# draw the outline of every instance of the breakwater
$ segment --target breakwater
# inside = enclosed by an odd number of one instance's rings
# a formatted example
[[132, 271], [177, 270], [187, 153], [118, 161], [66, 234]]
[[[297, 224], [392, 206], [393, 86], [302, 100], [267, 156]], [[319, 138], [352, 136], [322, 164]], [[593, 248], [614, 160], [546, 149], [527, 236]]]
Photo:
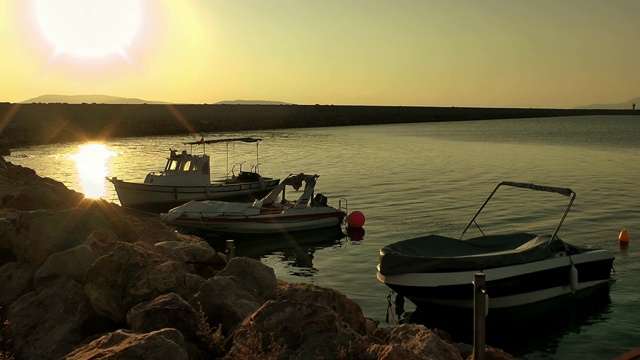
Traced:
[[422, 122], [525, 118], [598, 115], [640, 115], [640, 111], [625, 110], [495, 108], [451, 107], [371, 106], [297, 105], [235, 105], [205, 104], [201, 105], [167, 104], [68, 104], [61, 103], [45, 104], [40, 103], [24, 104], [0, 103], [0, 148], [7, 149], [19, 146], [128, 137], [168, 135], [172, 134], [205, 133], [291, 128], [365, 125]]

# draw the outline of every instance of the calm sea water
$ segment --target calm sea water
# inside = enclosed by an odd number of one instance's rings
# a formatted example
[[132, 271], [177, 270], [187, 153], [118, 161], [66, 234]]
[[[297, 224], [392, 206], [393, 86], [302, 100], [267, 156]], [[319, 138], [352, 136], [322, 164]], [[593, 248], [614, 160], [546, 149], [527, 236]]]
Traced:
[[[487, 333], [487, 344], [503, 348], [522, 359], [608, 359], [640, 345], [640, 260], [635, 242], [640, 236], [640, 192], [637, 187], [640, 180], [640, 117], [581, 117], [479, 121], [277, 130], [246, 133], [204, 134], [206, 138], [233, 136], [253, 136], [265, 139], [259, 146], [260, 171], [262, 175], [284, 177], [288, 174], [301, 172], [321, 174], [316, 189], [328, 197], [331, 205], [337, 206], [340, 198], [348, 199], [348, 211], [359, 210], [366, 215], [364, 234], [353, 234], [349, 237], [317, 235], [268, 241], [257, 246], [238, 244], [237, 253], [255, 257], [274, 268], [279, 279], [335, 288], [359, 304], [366, 315], [386, 325], [389, 289], [375, 280], [379, 248], [391, 242], [429, 233], [457, 236], [499, 181], [509, 180], [572, 188], [578, 195], [559, 236], [573, 244], [606, 248], [616, 253], [614, 282], [606, 302], [584, 312], [561, 308], [554, 318], [540, 318], [546, 323], [509, 329], [509, 337], [496, 333]], [[93, 170], [131, 181], [142, 181], [148, 171], [162, 170], [169, 148], [182, 148], [182, 143], [199, 139], [196, 135], [116, 139], [104, 142], [114, 154], [104, 169]], [[483, 224], [516, 230], [545, 229], [550, 233], [561, 215], [566, 199], [542, 199], [544, 207], [536, 205], [525, 191], [524, 197], [504, 201]], [[70, 188], [83, 192], [82, 181], [71, 155], [77, 153], [80, 144], [60, 144], [16, 149], [6, 160], [35, 169], [40, 174], [63, 182]], [[212, 171], [214, 177], [224, 177], [233, 164], [245, 161], [244, 171], [256, 163], [255, 144], [230, 147], [228, 159], [224, 145], [207, 146], [207, 153], [214, 153]], [[620, 248], [617, 237], [625, 226], [632, 240], [627, 248]], [[100, 178], [98, 182], [107, 191], [103, 198], [118, 202], [110, 184]], [[413, 312], [412, 304], [406, 303], [405, 310]], [[526, 221], [527, 229], [517, 224]]]

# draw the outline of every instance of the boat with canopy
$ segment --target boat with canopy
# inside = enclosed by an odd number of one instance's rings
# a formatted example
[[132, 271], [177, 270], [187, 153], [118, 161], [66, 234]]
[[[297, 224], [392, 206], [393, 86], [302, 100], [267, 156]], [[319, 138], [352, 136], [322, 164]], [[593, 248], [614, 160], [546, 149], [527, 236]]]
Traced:
[[[106, 177], [113, 184], [120, 203], [123, 207], [156, 213], [162, 212], [190, 201], [201, 201], [214, 199], [232, 201], [251, 201], [262, 197], [276, 187], [281, 179], [261, 176], [259, 169], [259, 157], [258, 146], [263, 139], [248, 137], [203, 140], [182, 143], [191, 147], [189, 151], [185, 150], [179, 151], [171, 149], [163, 170], [148, 173], [142, 183], [125, 181], [116, 177]], [[249, 171], [242, 170], [242, 163], [233, 165], [230, 170], [229, 157], [229, 145], [234, 143], [247, 143], [256, 145], [256, 164], [252, 166]], [[213, 181], [211, 179], [210, 157], [206, 152], [206, 146], [214, 144], [226, 144], [227, 164], [226, 178]], [[202, 153], [194, 154], [194, 147], [202, 147]], [[239, 170], [236, 175], [235, 168], [239, 164]]]

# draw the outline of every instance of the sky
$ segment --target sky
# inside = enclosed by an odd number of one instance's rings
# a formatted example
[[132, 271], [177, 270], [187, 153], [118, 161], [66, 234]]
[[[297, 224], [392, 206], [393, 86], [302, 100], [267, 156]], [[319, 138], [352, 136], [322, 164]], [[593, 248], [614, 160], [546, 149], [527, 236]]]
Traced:
[[301, 104], [553, 108], [625, 102], [640, 95], [640, 0], [528, 0], [318, 0], [0, 0], [0, 102], [19, 102], [45, 94], [79, 95], [97, 94], [175, 103], [200, 104], [231, 100], [267, 100]]

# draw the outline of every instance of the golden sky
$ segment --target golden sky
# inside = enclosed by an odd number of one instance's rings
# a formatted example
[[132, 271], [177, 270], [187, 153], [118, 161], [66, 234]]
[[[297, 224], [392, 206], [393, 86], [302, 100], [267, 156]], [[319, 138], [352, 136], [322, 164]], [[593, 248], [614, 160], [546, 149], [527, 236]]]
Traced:
[[0, 0], [0, 102], [18, 102], [46, 94], [78, 95], [97, 94], [179, 103], [213, 103], [226, 100], [270, 100], [301, 104], [392, 105], [568, 108], [596, 103], [619, 103], [640, 96], [640, 1], [636, 0], [481, 0], [178, 0]]

